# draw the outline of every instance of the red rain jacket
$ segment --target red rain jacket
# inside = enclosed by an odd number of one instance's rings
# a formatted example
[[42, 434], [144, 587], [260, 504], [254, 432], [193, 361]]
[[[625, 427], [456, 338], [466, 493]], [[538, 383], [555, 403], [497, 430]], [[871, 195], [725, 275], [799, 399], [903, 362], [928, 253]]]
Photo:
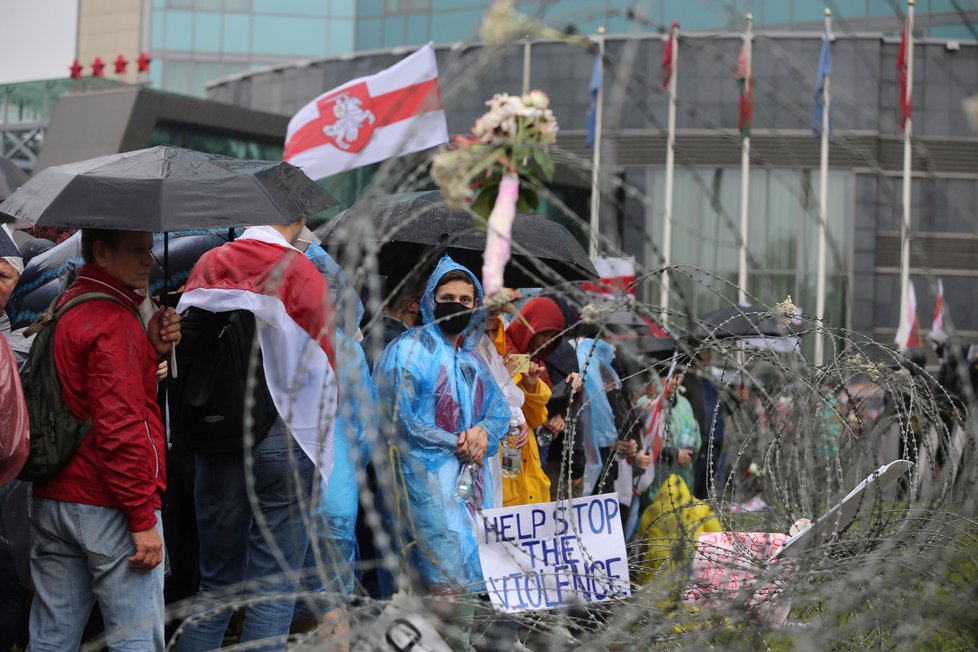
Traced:
[[[144, 531], [156, 525], [154, 510], [159, 509], [166, 483], [165, 462], [166, 441], [156, 394], [158, 356], [138, 318], [124, 307], [108, 300], [98, 299], [82, 303], [65, 313], [58, 323], [54, 339], [54, 353], [64, 401], [71, 412], [79, 419], [93, 421], [93, 427], [65, 468], [49, 482], [35, 484], [33, 494], [37, 497], [119, 509], [123, 511], [133, 532]], [[91, 265], [85, 265], [62, 298], [61, 303], [83, 292], [99, 291], [113, 293], [136, 308], [143, 298], [114, 278]]]
[[552, 332], [562, 333], [565, 329], [565, 319], [557, 303], [546, 297], [540, 297], [532, 300], [523, 306], [514, 320], [506, 329], [507, 348], [509, 352], [524, 354], [528, 353], [535, 354], [533, 360], [546, 368], [542, 377], [547, 386], [553, 385], [543, 359], [557, 346], [557, 342], [552, 342], [545, 351], [534, 352], [529, 350], [531, 338], [537, 333]]

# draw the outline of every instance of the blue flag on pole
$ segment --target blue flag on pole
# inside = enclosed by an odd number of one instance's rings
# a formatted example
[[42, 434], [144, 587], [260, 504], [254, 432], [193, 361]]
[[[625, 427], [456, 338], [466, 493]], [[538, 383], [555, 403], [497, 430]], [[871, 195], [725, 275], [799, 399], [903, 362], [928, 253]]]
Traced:
[[603, 74], [602, 67], [602, 61], [600, 53], [595, 56], [594, 65], [589, 87], [590, 97], [590, 104], [587, 116], [587, 145], [589, 149], [593, 148], [595, 139], [597, 102], [599, 91], [601, 87]]
[[[813, 115], [813, 129], [816, 136], [821, 138], [825, 90], [824, 92], [825, 78], [832, 75], [832, 67], [830, 51], [830, 39], [827, 31], [823, 36], [819, 66], [818, 77]], [[831, 107], [830, 109], [829, 121], [831, 133]]]

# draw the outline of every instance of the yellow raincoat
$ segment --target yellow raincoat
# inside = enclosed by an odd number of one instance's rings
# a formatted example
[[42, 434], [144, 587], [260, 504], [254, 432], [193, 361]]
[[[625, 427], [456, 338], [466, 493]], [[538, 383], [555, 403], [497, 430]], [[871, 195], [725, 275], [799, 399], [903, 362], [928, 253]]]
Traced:
[[692, 497], [686, 484], [678, 474], [672, 474], [666, 479], [653, 502], [642, 514], [638, 531], [639, 562], [634, 571], [634, 581], [639, 584], [645, 584], [658, 574], [671, 575], [677, 572], [684, 581], [688, 574], [690, 565], [695, 554], [699, 535], [705, 532], [719, 532], [723, 529], [709, 505]]
[[[522, 409], [530, 434], [527, 445], [522, 450], [521, 474], [515, 478], [503, 478], [504, 506], [513, 506], [546, 502], [550, 500], [550, 480], [543, 471], [536, 439], [532, 432], [547, 420], [548, 414], [546, 406], [552, 395], [550, 388], [543, 381], [539, 381], [531, 393], [521, 384], [522, 376], [518, 373], [512, 380], [524, 394], [524, 403]], [[499, 318], [497, 329], [493, 336], [493, 343], [500, 355], [506, 357], [506, 338], [502, 320]]]

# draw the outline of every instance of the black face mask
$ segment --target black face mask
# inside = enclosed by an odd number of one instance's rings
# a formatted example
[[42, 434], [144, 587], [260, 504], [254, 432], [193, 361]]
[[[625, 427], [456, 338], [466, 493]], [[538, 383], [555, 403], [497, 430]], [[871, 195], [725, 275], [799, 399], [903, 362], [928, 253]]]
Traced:
[[446, 303], [435, 303], [434, 310], [434, 314], [438, 324], [445, 333], [452, 336], [461, 334], [470, 323], [472, 316], [472, 309], [461, 303], [455, 302], [448, 302]]

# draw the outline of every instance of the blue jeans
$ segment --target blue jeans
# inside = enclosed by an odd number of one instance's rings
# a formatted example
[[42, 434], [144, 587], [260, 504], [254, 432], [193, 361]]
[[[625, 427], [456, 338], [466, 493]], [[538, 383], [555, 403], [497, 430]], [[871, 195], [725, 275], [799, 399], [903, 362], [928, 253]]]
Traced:
[[[121, 510], [62, 501], [34, 498], [31, 517], [32, 527], [31, 570], [35, 591], [30, 617], [30, 648], [33, 652], [77, 649], [94, 602], [98, 601], [104, 622], [109, 650], [164, 650], [164, 602], [163, 597], [164, 563], [149, 571], [134, 570], [127, 559], [136, 552], [127, 521]], [[157, 531], [163, 536], [160, 512], [156, 511]]]
[[[195, 489], [200, 548], [200, 583], [198, 595], [190, 609], [178, 646], [180, 652], [220, 649], [231, 616], [243, 596], [247, 604], [241, 642], [269, 639], [262, 650], [284, 650], [293, 614], [298, 577], [309, 542], [305, 521], [313, 501], [315, 466], [278, 419], [272, 427], [267, 438], [256, 446], [250, 456], [254, 468], [246, 474], [244, 454], [197, 455]], [[247, 489], [250, 480], [263, 524], [254, 516]]]

